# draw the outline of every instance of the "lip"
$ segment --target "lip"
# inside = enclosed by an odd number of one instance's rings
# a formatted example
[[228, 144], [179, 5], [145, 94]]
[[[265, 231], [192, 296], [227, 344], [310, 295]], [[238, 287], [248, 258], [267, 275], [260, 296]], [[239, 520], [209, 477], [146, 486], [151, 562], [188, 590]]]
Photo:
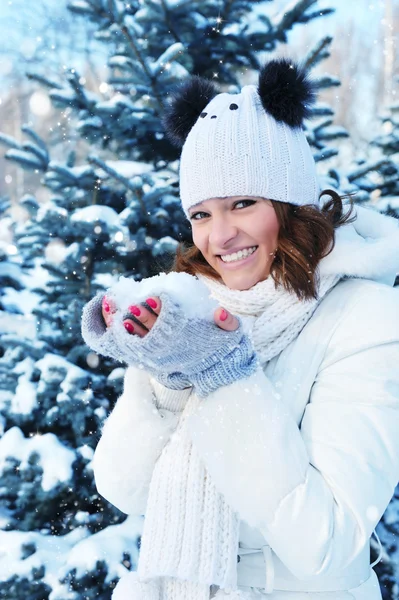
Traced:
[[254, 252], [250, 255], [242, 259], [237, 261], [227, 262], [221, 261], [223, 260], [219, 257], [221, 256], [217, 256], [218, 264], [221, 264], [225, 269], [234, 270], [246, 265], [251, 262], [251, 261], [258, 251], [259, 245]]

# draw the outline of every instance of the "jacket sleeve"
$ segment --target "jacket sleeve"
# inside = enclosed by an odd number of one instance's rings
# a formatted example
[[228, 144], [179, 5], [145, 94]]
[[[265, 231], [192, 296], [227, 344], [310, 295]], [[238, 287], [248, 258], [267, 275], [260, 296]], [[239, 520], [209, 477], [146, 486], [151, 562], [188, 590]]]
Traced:
[[124, 382], [124, 391], [103, 426], [101, 437], [94, 454], [92, 465], [97, 489], [100, 494], [124, 513], [138, 515], [144, 514], [153, 470], [157, 460], [178, 422], [179, 414], [183, 409], [191, 392], [191, 388], [180, 390], [172, 390], [164, 387], [142, 370], [130, 366], [126, 371]]
[[188, 423], [194, 443], [202, 456], [211, 475], [228, 502], [248, 524], [259, 529], [280, 559], [298, 579], [322, 575], [337, 574], [355, 559], [365, 546], [391, 499], [399, 479], [399, 295], [391, 289], [389, 295], [377, 290], [359, 302], [341, 320], [334, 332], [317, 376], [299, 429], [289, 410], [282, 403], [269, 379], [260, 370], [249, 378], [214, 392], [189, 419]]

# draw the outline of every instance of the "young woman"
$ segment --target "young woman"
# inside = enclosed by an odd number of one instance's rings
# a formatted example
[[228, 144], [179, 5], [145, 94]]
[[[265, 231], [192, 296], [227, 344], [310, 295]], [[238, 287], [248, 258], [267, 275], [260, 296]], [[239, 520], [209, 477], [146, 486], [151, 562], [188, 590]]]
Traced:
[[378, 579], [370, 564], [370, 537], [391, 499], [399, 479], [399, 296], [393, 285], [399, 266], [399, 223], [372, 210], [353, 207], [346, 213], [336, 192], [321, 193], [302, 123], [315, 96], [304, 70], [286, 59], [268, 62], [260, 72], [258, 86], [246, 85], [239, 94], [218, 93], [210, 82], [194, 76], [179, 89], [168, 108], [164, 123], [170, 138], [181, 145], [180, 188], [182, 206], [191, 223], [194, 245], [178, 252], [174, 270], [194, 275], [219, 303], [212, 322], [194, 317], [161, 288], [143, 303], [132, 303], [127, 314], [108, 295], [95, 297], [85, 308], [82, 328], [84, 339], [95, 351], [127, 363], [124, 392], [106, 422], [93, 461], [98, 492], [127, 514], [145, 514], [138, 569], [120, 580], [112, 596], [117, 600], [206, 600], [210, 598], [292, 600], [380, 600]]

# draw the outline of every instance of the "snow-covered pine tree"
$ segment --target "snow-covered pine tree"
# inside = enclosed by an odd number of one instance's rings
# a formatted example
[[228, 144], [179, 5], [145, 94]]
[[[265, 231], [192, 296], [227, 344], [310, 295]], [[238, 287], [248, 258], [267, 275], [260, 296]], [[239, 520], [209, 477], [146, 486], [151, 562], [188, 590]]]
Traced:
[[[382, 180], [379, 188], [381, 191], [377, 205], [379, 209], [394, 216], [399, 216], [399, 102], [389, 106], [388, 111], [381, 117], [382, 127], [382, 132], [370, 143], [380, 150], [385, 161], [380, 169]], [[399, 82], [399, 77], [396, 82]]]
[[369, 204], [386, 214], [399, 217], [399, 103], [391, 103], [379, 118], [381, 122], [381, 133], [370, 140], [366, 153], [345, 169], [329, 169], [327, 178], [335, 188], [339, 189], [343, 193], [352, 193], [356, 202], [363, 204]]
[[[47, 89], [53, 105], [75, 124], [79, 136], [89, 144], [87, 159], [78, 164], [65, 139], [65, 162], [53, 161], [46, 143], [27, 127], [24, 132], [28, 139], [22, 143], [4, 136], [0, 139], [9, 149], [5, 156], [25, 169], [41, 171], [44, 185], [51, 191], [51, 200], [40, 204], [30, 195], [21, 200], [29, 215], [27, 222], [15, 224], [15, 243], [19, 252], [13, 261], [24, 275], [18, 310], [25, 317], [35, 316], [35, 332], [14, 326], [15, 298], [7, 287], [2, 298], [3, 316], [8, 316], [12, 327], [0, 331], [0, 411], [5, 433], [0, 441], [2, 513], [0, 540], [10, 550], [0, 563], [0, 598], [50, 600], [109, 600], [114, 583], [127, 570], [135, 567], [142, 517], [127, 518], [97, 495], [89, 465], [104, 420], [121, 389], [123, 368], [88, 351], [80, 337], [80, 313], [85, 302], [122, 273], [140, 279], [161, 270], [179, 241], [190, 239], [189, 229], [178, 203], [177, 152], [165, 139], [161, 123], [164, 103], [172, 86], [192, 72], [216, 80], [224, 90], [234, 91], [249, 76], [255, 76], [264, 56], [286, 42], [289, 30], [333, 11], [319, 7], [318, 0], [298, 0], [277, 12], [274, 1], [217, 0], [185, 1], [70, 0], [69, 9], [97, 26], [96, 37], [109, 48], [109, 78], [102, 91], [85, 89], [75, 67], [54, 82], [41, 72], [29, 76]], [[332, 125], [332, 110], [321, 102], [314, 108], [315, 124], [309, 124], [309, 137], [319, 161], [337, 153], [330, 141], [348, 134]], [[304, 59], [310, 69], [328, 55], [331, 39], [325, 38]], [[318, 79], [320, 89], [340, 82], [324, 75]], [[14, 379], [2, 376], [13, 371]]]

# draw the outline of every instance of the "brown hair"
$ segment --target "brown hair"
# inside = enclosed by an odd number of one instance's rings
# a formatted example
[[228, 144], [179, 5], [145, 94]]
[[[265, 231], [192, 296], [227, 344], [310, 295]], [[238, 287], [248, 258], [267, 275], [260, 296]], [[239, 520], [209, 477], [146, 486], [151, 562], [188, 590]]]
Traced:
[[[356, 217], [352, 216], [353, 202], [350, 196], [341, 196], [333, 190], [326, 189], [320, 195], [327, 195], [331, 198], [320, 208], [314, 205], [304, 205], [300, 206], [271, 200], [280, 226], [278, 238], [278, 248], [269, 273], [275, 282], [275, 286], [282, 285], [286, 290], [295, 292], [299, 299], [317, 298], [317, 289], [316, 268], [320, 260], [326, 256], [333, 250], [335, 242], [334, 230], [345, 224], [353, 221]], [[186, 272], [192, 275], [201, 274], [221, 282], [221, 277], [208, 263], [198, 248], [193, 244], [180, 244], [177, 249], [176, 256], [171, 270], [177, 272]], [[348, 211], [344, 212], [342, 200], [348, 197], [350, 206]]]

